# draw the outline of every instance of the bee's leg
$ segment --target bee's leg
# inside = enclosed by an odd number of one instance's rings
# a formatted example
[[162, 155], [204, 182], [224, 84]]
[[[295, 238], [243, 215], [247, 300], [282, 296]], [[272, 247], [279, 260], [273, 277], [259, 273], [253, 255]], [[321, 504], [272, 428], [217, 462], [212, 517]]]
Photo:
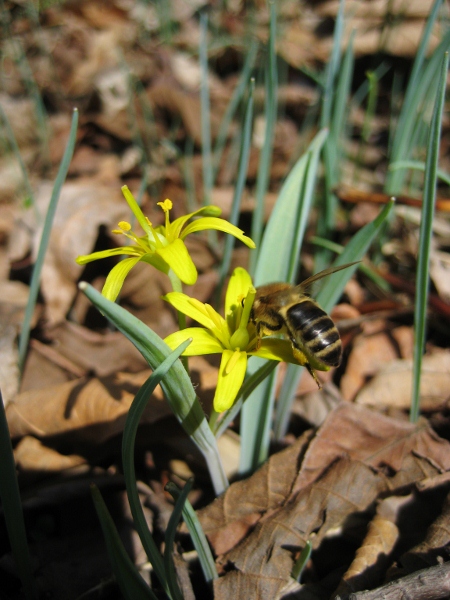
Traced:
[[292, 346], [293, 354], [295, 358], [300, 364], [306, 368], [313, 378], [317, 385], [319, 390], [323, 388], [313, 368], [309, 362], [307, 357], [293, 342]]
[[322, 385], [317, 376], [316, 373], [309, 363], [308, 362], [305, 366], [315, 381], [317, 385], [319, 390], [322, 389]]

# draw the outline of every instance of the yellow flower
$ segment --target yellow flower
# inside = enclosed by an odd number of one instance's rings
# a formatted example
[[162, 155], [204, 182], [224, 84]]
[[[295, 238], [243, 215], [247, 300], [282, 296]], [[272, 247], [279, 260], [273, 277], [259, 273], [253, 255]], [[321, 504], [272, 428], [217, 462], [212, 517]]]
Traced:
[[287, 340], [275, 338], [257, 338], [256, 329], [250, 319], [251, 308], [256, 293], [249, 274], [243, 268], [237, 267], [233, 273], [227, 291], [225, 301], [225, 318], [216, 312], [212, 307], [184, 294], [176, 292], [168, 293], [164, 298], [179, 311], [197, 321], [202, 327], [192, 327], [173, 333], [166, 338], [165, 342], [173, 349], [188, 338], [192, 338], [192, 342], [182, 355], [187, 356], [222, 353], [217, 386], [214, 399], [214, 411], [223, 412], [232, 406], [244, 381], [248, 357], [254, 355], [273, 360], [299, 364], [293, 354], [291, 344]]
[[[184, 242], [187, 235], [194, 232], [209, 229], [217, 230], [231, 234], [251, 248], [255, 247], [254, 242], [239, 229], [225, 220], [217, 217], [221, 214], [220, 208], [211, 205], [200, 209], [177, 219], [171, 223], [169, 213], [172, 208], [172, 202], [168, 199], [158, 204], [165, 213], [165, 222], [163, 226], [153, 227], [150, 221], [145, 217], [136, 201], [127, 186], [123, 186], [122, 191], [132, 211], [146, 235], [140, 237], [135, 234], [128, 222], [120, 222], [114, 233], [123, 235], [132, 241], [131, 245], [93, 253], [89, 255], [80, 256], [75, 260], [79, 264], [84, 264], [98, 259], [121, 255], [128, 255], [129, 257], [119, 262], [110, 272], [101, 293], [107, 298], [114, 301], [119, 294], [125, 278], [133, 266], [140, 261], [147, 262], [159, 270], [167, 274], [171, 271], [185, 284], [192, 285], [197, 279], [197, 271]], [[191, 221], [195, 217], [201, 217]]]

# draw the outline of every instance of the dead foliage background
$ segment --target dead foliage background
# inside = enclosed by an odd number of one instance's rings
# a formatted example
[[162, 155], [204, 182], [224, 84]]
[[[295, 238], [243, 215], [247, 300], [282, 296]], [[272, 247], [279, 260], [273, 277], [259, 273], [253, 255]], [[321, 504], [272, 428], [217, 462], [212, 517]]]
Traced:
[[[3, 3], [1, 53], [2, 154], [0, 158], [0, 379], [17, 466], [36, 577], [43, 598], [119, 598], [88, 489], [93, 480], [101, 489], [134, 561], [145, 569], [146, 559], [128, 512], [120, 463], [120, 438], [129, 404], [149, 373], [142, 357], [124, 337], [111, 329], [76, 288], [80, 277], [100, 289], [112, 264], [102, 260], [82, 269], [74, 257], [118, 243], [110, 231], [129, 214], [119, 189], [124, 183], [136, 191], [145, 175], [144, 211], [154, 224], [162, 221], [155, 202], [171, 198], [176, 218], [189, 209], [188, 178], [197, 199], [202, 196], [199, 42], [199, 11], [207, 10], [210, 24], [209, 79], [213, 138], [235, 87], [252, 37], [264, 44], [268, 35], [268, 11], [265, 2], [206, 3], [202, 0], [161, 3], [105, 2], [49, 2], [39, 7], [25, 0]], [[425, 568], [435, 568], [434, 590], [445, 593], [445, 562], [449, 557], [449, 475], [450, 305], [448, 191], [442, 187], [435, 221], [431, 271], [432, 281], [427, 348], [421, 393], [423, 417], [416, 427], [407, 421], [411, 393], [413, 284], [420, 214], [413, 200], [400, 201], [389, 239], [384, 241], [381, 274], [391, 287], [385, 292], [362, 276], [351, 282], [332, 316], [340, 325], [345, 352], [344, 364], [329, 376], [321, 393], [310, 378], [301, 379], [288, 436], [266, 464], [249, 479], [235, 482], [223, 496], [214, 500], [203, 462], [177, 424], [159, 391], [150, 399], [139, 432], [136, 460], [142, 498], [151, 529], [161, 538], [172, 507], [163, 485], [170, 479], [181, 485], [193, 473], [196, 484], [191, 496], [216, 557], [220, 575], [212, 592], [203, 587], [187, 536], [179, 532], [180, 573], [186, 598], [326, 599], [375, 588]], [[302, 2], [286, 0], [279, 3], [277, 55], [283, 74], [279, 90], [280, 109], [265, 214], [268, 219], [284, 176], [311, 138], [301, 128], [311, 110], [317, 109], [319, 94], [308, 73], [322, 68], [329, 58], [338, 1]], [[356, 63], [354, 89], [364, 80], [365, 71], [383, 59], [406, 79], [432, 2], [346, 1], [346, 40], [353, 28]], [[348, 189], [355, 166], [349, 159], [340, 187], [342, 212], [337, 239], [341, 242], [376, 216], [385, 173], [390, 87], [382, 83], [369, 139], [361, 143], [364, 108], [351, 110], [348, 158], [358, 156], [358, 190]], [[22, 321], [30, 277], [42, 230], [36, 214], [44, 214], [67, 138], [73, 106], [81, 113], [76, 150], [59, 202], [44, 270], [25, 372], [19, 386], [16, 339]], [[119, 302], [163, 337], [175, 330], [175, 317], [160, 297], [170, 289], [164, 275], [140, 263], [126, 280]], [[186, 240], [200, 274], [193, 293], [203, 302], [213, 297], [219, 258], [201, 236]], [[240, 224], [249, 233], [258, 163], [264, 88], [257, 81], [254, 135]], [[229, 215], [235, 175], [232, 142], [240, 122], [234, 121], [210, 201]], [[190, 365], [205, 411], [211, 405], [218, 363], [197, 358]], [[5, 534], [0, 537], [0, 597], [18, 598], [17, 582]], [[239, 448], [238, 423], [219, 441], [228, 473], [236, 473]], [[291, 568], [308, 539], [314, 549], [300, 585], [290, 578]], [[36, 211], [25, 204], [29, 193], [7, 129], [12, 128], [35, 199]], [[444, 116], [441, 169], [449, 171], [448, 117]], [[233, 265], [248, 265], [248, 248], [234, 250]], [[313, 247], [306, 243], [302, 258], [306, 273], [311, 269]], [[442, 33], [438, 26], [432, 35], [429, 52], [435, 48]], [[411, 598], [420, 598], [412, 578]], [[312, 213], [310, 236], [319, 215]], [[189, 567], [192, 584], [181, 576]]]

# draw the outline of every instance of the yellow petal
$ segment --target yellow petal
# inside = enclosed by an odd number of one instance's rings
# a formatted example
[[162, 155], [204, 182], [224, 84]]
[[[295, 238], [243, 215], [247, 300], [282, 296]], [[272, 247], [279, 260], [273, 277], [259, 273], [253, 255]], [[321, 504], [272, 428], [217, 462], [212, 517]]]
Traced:
[[[217, 329], [216, 324], [216, 319], [213, 320], [206, 309], [204, 304], [197, 300], [188, 296], [185, 294], [177, 292], [171, 292], [162, 297], [175, 308], [182, 313], [190, 317], [208, 329], [214, 332]], [[218, 314], [216, 314], [216, 318], [223, 321], [225, 320]]]
[[77, 257], [76, 260], [77, 264], [83, 265], [96, 260], [121, 255], [142, 256], [143, 252], [137, 247], [133, 246], [127, 246], [125, 247], [120, 247], [92, 253], [88, 255], [82, 255]]
[[[224, 350], [219, 370], [219, 374], [217, 386], [214, 398], [214, 410], [219, 413], [229, 409], [233, 404], [238, 394], [244, 380], [247, 366], [247, 354], [243, 352], [236, 353], [236, 358], [233, 358], [234, 352], [230, 350]], [[227, 367], [231, 359], [233, 360], [232, 368], [227, 374]]]
[[194, 327], [181, 330], [174, 333], [165, 338], [165, 343], [172, 349], [176, 348], [188, 338], [192, 338], [192, 342], [183, 353], [184, 356], [191, 356], [209, 354], [221, 353], [224, 349], [215, 336], [205, 329], [198, 327]]
[[243, 298], [247, 295], [249, 288], [251, 288], [253, 284], [249, 273], [244, 269], [240, 267], [236, 267], [231, 276], [226, 293], [225, 304], [225, 315], [227, 315], [239, 305], [240, 305]]
[[140, 260], [140, 257], [134, 257], [122, 260], [116, 265], [113, 268], [109, 273], [102, 290], [102, 295], [111, 301], [115, 301], [121, 290], [124, 280], [133, 266]]
[[170, 267], [179, 278], [183, 282], [188, 285], [193, 285], [197, 279], [197, 271], [195, 266], [184, 243], [181, 239], [176, 239], [165, 247], [159, 248], [156, 251]]
[[140, 225], [147, 235], [152, 235], [151, 227], [149, 225], [148, 221], [128, 187], [129, 186], [124, 185], [121, 189], [124, 196], [129, 206]]
[[170, 224], [167, 232], [167, 236], [170, 241], [177, 238], [181, 236], [181, 232], [183, 227], [187, 221], [194, 217], [199, 216], [197, 217], [203, 216], [216, 217], [220, 216], [222, 210], [218, 207], [213, 205], [209, 205], [201, 208], [191, 213], [178, 218]]
[[191, 233], [203, 230], [218, 230], [232, 235], [251, 248], [256, 248], [255, 243], [248, 237], [244, 235], [243, 231], [238, 228], [227, 221], [226, 220], [214, 217], [203, 217], [205, 218], [198, 219], [188, 224], [181, 234], [182, 239]]

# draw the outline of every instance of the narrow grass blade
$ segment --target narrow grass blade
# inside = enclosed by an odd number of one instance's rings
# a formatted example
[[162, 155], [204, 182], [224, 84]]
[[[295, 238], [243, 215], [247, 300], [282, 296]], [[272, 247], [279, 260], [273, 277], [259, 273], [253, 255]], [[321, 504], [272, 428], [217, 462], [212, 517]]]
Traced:
[[312, 543], [308, 540], [305, 545], [301, 552], [299, 557], [294, 565], [293, 569], [291, 574], [292, 578], [300, 582], [302, 574], [307, 563], [311, 555], [312, 551]]
[[[204, 415], [202, 408], [197, 398], [189, 376], [180, 361], [176, 361], [167, 377], [161, 382], [161, 386], [172, 410], [184, 429], [201, 451], [207, 463], [216, 494], [222, 493], [229, 485], [222, 465], [215, 438]], [[79, 287], [100, 311], [133, 343], [152, 368], [156, 369], [172, 351], [157, 334], [139, 320], [117, 304], [109, 301], [91, 286], [82, 282]]]
[[[450, 30], [446, 33], [441, 43], [426, 64], [425, 55], [432, 30], [442, 4], [442, 0], [436, 0], [428, 18], [415, 59], [401, 111], [392, 140], [390, 159], [394, 162], [410, 158], [413, 147], [411, 143], [412, 132], [418, 117], [418, 109], [425, 95], [434, 82], [442, 58], [450, 43]], [[400, 193], [404, 179], [404, 173], [397, 171], [387, 173], [385, 189], [390, 194]]]
[[[264, 215], [264, 202], [270, 178], [270, 168], [273, 150], [274, 131], [275, 127], [277, 112], [277, 88], [278, 84], [277, 67], [275, 46], [276, 40], [276, 2], [269, 3], [270, 15], [268, 58], [266, 65], [265, 82], [265, 136], [258, 168], [256, 187], [256, 205], [252, 217], [252, 222], [251, 237], [255, 243], [258, 250], [261, 240]], [[254, 273], [259, 254], [259, 251], [252, 253], [250, 257], [250, 274]]]
[[432, 231], [436, 194], [436, 177], [439, 154], [440, 138], [443, 108], [445, 99], [446, 85], [446, 80], [448, 72], [449, 55], [446, 53], [442, 62], [437, 95], [432, 118], [429, 136], [426, 164], [422, 213], [420, 228], [414, 322], [415, 337], [414, 350], [413, 381], [413, 393], [411, 407], [410, 420], [415, 423], [419, 417], [420, 401], [420, 388], [422, 357], [425, 343], [426, 320], [429, 280], [429, 263]]
[[[194, 546], [197, 552], [202, 570], [206, 581], [209, 583], [218, 578], [218, 575], [213, 556], [203, 529], [193, 508], [186, 496], [183, 508], [183, 518], [187, 526]], [[164, 487], [172, 496], [176, 501], [182, 494], [174, 483], [170, 482]]]
[[[337, 206], [337, 199], [333, 191], [338, 175], [339, 163], [341, 156], [336, 147], [339, 131], [332, 132], [332, 126], [340, 125], [333, 119], [333, 115], [336, 98], [338, 75], [340, 70], [342, 41], [344, 25], [344, 16], [345, 0], [340, 0], [333, 38], [333, 45], [330, 58], [325, 71], [325, 84], [322, 99], [322, 108], [320, 122], [320, 128], [329, 130], [331, 135], [326, 140], [323, 147], [324, 179], [325, 184], [321, 209], [321, 217], [318, 223], [318, 234], [327, 237], [330, 231], [334, 229]], [[315, 257], [316, 267], [320, 270], [329, 259], [323, 250]], [[345, 73], [341, 69], [341, 74]], [[343, 100], [338, 98], [339, 102]]]
[[178, 584], [176, 571], [173, 558], [173, 548], [177, 527], [181, 517], [187, 497], [192, 487], [193, 479], [190, 479], [186, 484], [176, 500], [174, 508], [169, 521], [165, 535], [165, 542], [164, 561], [165, 569], [170, 590], [173, 600], [183, 600], [183, 596], [181, 592]]
[[335, 83], [341, 58], [342, 37], [343, 33], [345, 0], [340, 0], [333, 38], [333, 45], [330, 58], [327, 64], [325, 75], [325, 84], [322, 102], [321, 122], [320, 123], [321, 128], [329, 128], [331, 124], [332, 109], [335, 91]]
[[[416, 170], [421, 172], [425, 172], [425, 163], [419, 161], [407, 160], [402, 161], [398, 161], [389, 165], [389, 170], [394, 171], [394, 170], [407, 169]], [[440, 169], [437, 169], [436, 175], [438, 179], [450, 187], [450, 174]]]
[[215, 181], [220, 165], [226, 141], [227, 134], [233, 117], [246, 91], [252, 70], [254, 66], [259, 45], [257, 40], [253, 39], [251, 43], [246, 57], [238, 83], [233, 93], [222, 120], [219, 130], [214, 148], [214, 156], [213, 181]]
[[101, 526], [106, 543], [108, 553], [112, 566], [114, 575], [123, 595], [126, 600], [157, 600], [156, 596], [142, 578], [126, 551], [121, 540], [111, 516], [104, 502], [100, 492], [96, 486], [92, 485], [91, 491], [96, 511], [100, 521]]
[[203, 181], [204, 190], [203, 205], [211, 204], [211, 195], [213, 184], [213, 168], [211, 146], [211, 138], [210, 121], [211, 117], [210, 108], [210, 101], [208, 79], [208, 62], [207, 39], [207, 33], [208, 21], [206, 12], [202, 12], [200, 19], [200, 36], [199, 53], [201, 73], [200, 93], [201, 111], [202, 153]]
[[16, 474], [16, 470], [11, 441], [1, 391], [0, 393], [0, 497], [5, 519], [6, 527], [14, 559], [26, 599], [31, 600], [37, 599], [38, 595], [32, 573], [32, 569], [23, 515], [20, 494]]
[[[254, 80], [252, 80], [250, 86], [243, 128], [243, 135], [240, 154], [238, 172], [230, 216], [227, 220], [234, 225], [238, 225], [242, 196], [246, 179], [250, 154], [253, 114], [253, 106]], [[223, 285], [229, 271], [235, 240], [235, 236], [227, 236], [224, 249], [221, 265], [219, 271], [219, 280], [216, 293], [216, 301], [220, 298]]]
[[156, 369], [139, 390], [130, 407], [124, 428], [122, 444], [122, 462], [128, 498], [136, 528], [148, 557], [163, 588], [169, 590], [170, 586], [167, 580], [162, 557], [148, 528], [137, 490], [134, 463], [134, 452], [135, 442], [139, 421], [153, 391], [189, 344], [187, 340], [168, 356]]
[[21, 372], [23, 371], [30, 334], [31, 321], [39, 290], [40, 278], [43, 264], [49, 241], [53, 220], [62, 186], [66, 178], [72, 157], [76, 141], [76, 133], [78, 121], [78, 112], [75, 108], [73, 112], [71, 127], [68, 141], [58, 173], [55, 182], [51, 198], [45, 219], [37, 257], [30, 284], [30, 291], [19, 341], [19, 367]]

